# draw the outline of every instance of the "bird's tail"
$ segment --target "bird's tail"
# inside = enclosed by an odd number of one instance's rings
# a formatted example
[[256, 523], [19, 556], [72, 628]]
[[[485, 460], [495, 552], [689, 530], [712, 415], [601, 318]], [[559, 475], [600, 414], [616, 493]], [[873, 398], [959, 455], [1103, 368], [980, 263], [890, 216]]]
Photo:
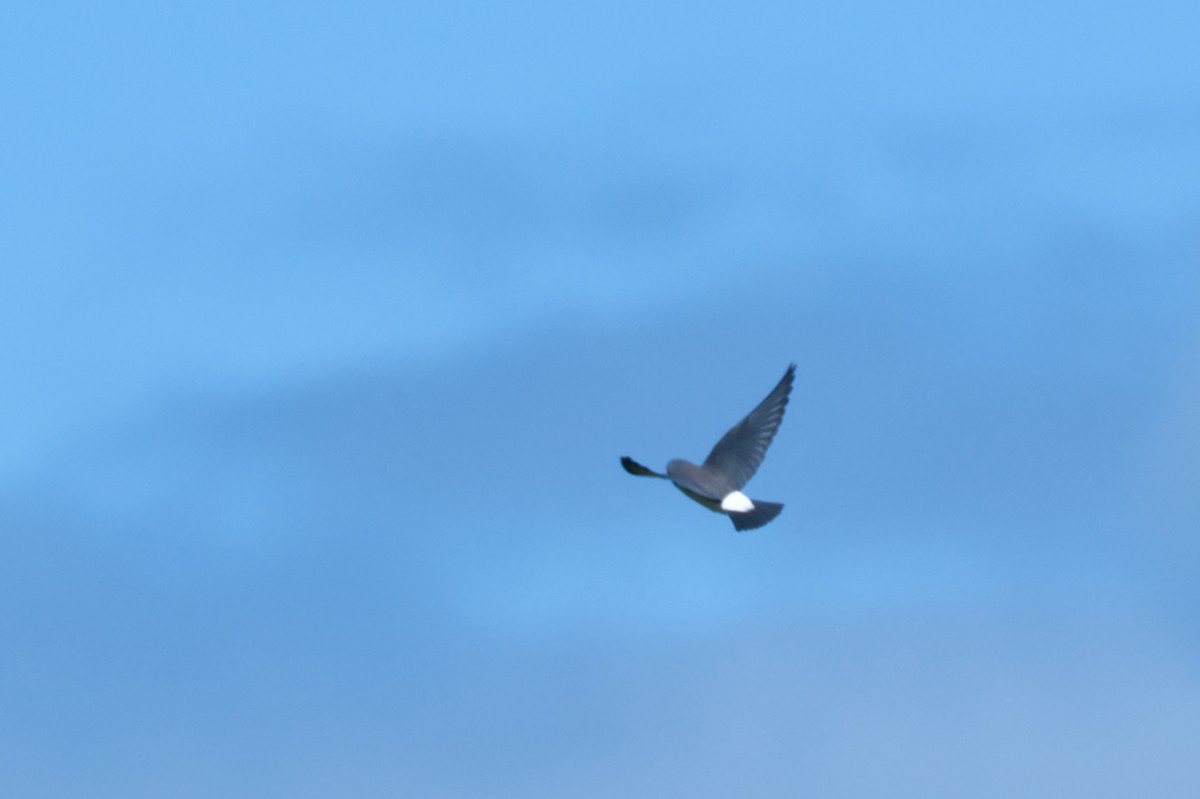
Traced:
[[729, 512], [728, 514], [736, 530], [740, 532], [759, 528], [768, 523], [778, 516], [783, 508], [784, 504], [756, 500], [752, 500], [755, 508], [748, 512]]
[[621, 457], [621, 463], [624, 469], [631, 474], [638, 476], [644, 476], [661, 478], [666, 479], [667, 475], [655, 472], [638, 463], [628, 456]]

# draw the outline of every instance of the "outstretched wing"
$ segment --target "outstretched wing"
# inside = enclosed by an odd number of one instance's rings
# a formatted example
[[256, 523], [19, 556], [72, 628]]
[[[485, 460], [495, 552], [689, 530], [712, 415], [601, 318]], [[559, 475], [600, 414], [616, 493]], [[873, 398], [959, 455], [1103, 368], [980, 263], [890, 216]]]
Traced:
[[756, 408], [722, 437], [705, 460], [703, 466], [728, 478], [735, 489], [741, 489], [753, 476], [761, 464], [766, 452], [780, 425], [794, 380], [795, 364], [791, 364], [778, 384]]

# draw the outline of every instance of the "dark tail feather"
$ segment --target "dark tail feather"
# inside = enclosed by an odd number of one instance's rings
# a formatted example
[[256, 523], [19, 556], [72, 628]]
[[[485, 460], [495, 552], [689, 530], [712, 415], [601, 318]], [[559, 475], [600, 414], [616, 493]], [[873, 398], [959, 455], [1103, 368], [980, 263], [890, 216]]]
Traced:
[[756, 500], [752, 500], [755, 506], [754, 510], [744, 513], [731, 512], [728, 514], [738, 532], [759, 528], [768, 523], [778, 516], [783, 508], [784, 504]]
[[628, 456], [621, 457], [621, 464], [627, 472], [636, 476], [644, 476], [661, 478], [666, 479], [666, 475], [655, 472], [638, 463]]

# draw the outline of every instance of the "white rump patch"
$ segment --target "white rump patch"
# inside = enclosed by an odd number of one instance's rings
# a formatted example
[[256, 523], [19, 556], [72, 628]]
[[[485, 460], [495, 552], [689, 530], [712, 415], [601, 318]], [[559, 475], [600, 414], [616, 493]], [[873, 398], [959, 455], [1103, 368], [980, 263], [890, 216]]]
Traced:
[[726, 512], [731, 512], [744, 513], [754, 510], [755, 507], [753, 503], [746, 495], [739, 491], [733, 491], [721, 500], [721, 508]]

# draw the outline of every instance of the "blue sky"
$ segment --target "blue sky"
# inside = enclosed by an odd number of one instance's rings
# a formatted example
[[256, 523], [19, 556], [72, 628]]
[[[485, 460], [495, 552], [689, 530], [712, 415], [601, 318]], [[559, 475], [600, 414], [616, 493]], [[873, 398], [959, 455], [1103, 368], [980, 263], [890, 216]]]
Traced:
[[[0, 331], [10, 344], [0, 352], [0, 634], [0, 793], [38, 797], [221, 796], [1193, 796], [1200, 787], [1200, 638], [1196, 631], [1200, 462], [1200, 73], [1192, 3], [804, 4], [462, 4], [11, 5], [0, 11]], [[659, 468], [672, 456], [697, 459], [765, 394], [793, 360], [797, 386], [780, 434], [749, 494], [788, 505], [772, 525], [745, 536], [662, 485], [628, 478], [616, 461], [624, 453]]]

